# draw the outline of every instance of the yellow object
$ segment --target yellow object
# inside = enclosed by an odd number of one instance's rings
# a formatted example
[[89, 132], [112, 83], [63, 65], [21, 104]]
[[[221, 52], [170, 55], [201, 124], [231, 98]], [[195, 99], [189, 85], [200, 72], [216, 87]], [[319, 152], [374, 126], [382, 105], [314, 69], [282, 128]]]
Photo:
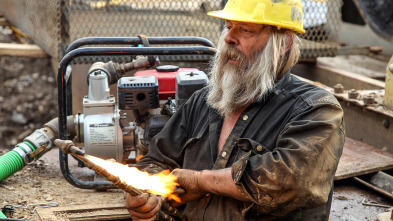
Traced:
[[229, 20], [262, 24], [276, 26], [278, 29], [283, 28], [295, 31], [301, 33], [305, 33], [303, 26], [303, 14], [301, 2], [300, 0], [229, 0], [223, 10], [209, 12], [208, 15], [211, 16]]
[[385, 85], [385, 86], [384, 105], [388, 107], [392, 110], [393, 110], [393, 55], [387, 66], [386, 72]]

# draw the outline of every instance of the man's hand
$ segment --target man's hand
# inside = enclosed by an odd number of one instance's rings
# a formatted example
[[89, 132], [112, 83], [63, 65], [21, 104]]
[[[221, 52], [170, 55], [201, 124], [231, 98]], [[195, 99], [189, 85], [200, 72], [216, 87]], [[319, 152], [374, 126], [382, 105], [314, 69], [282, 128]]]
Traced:
[[127, 193], [126, 192], [125, 203], [126, 207], [132, 217], [133, 220], [136, 221], [142, 220], [151, 221], [155, 220], [156, 216], [158, 215], [161, 208], [161, 201], [156, 195], [147, 193], [144, 193], [140, 195], [136, 196], [132, 196], [131, 194]]
[[175, 194], [181, 199], [180, 203], [173, 201], [172, 200], [171, 205], [176, 207], [194, 200], [198, 199], [207, 193], [201, 189], [199, 183], [202, 182], [198, 179], [200, 179], [201, 172], [199, 171], [190, 170], [186, 169], [176, 169], [172, 171], [173, 176], [174, 175], [178, 178], [177, 182], [180, 184], [180, 188], [175, 189]]

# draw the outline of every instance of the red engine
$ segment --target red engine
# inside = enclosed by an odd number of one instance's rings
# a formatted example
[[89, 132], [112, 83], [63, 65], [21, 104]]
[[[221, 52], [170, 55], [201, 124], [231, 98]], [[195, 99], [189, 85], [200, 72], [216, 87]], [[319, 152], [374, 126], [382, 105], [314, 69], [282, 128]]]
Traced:
[[200, 70], [193, 68], [179, 68], [178, 66], [170, 65], [166, 65], [162, 66], [159, 66], [154, 69], [151, 70], [139, 71], [135, 73], [135, 76], [153, 76], [157, 78], [158, 79], [159, 91], [159, 100], [167, 100], [170, 96], [173, 100], [175, 98], [176, 90], [176, 75], [180, 73], [200, 72], [198, 71]]

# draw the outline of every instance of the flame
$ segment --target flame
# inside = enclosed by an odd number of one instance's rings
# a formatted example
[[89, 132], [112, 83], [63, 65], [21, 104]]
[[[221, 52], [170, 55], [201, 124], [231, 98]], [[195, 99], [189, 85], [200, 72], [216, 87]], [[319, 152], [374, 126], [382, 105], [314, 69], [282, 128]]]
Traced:
[[84, 155], [95, 164], [105, 169], [110, 173], [120, 178], [120, 180], [134, 187], [154, 194], [163, 196], [168, 198], [180, 202], [180, 200], [174, 193], [175, 188], [180, 185], [176, 182], [177, 178], [175, 175], [171, 174], [169, 170], [165, 170], [157, 174], [150, 174], [146, 172], [141, 171], [134, 167], [130, 167], [116, 162], [115, 161], [105, 160], [89, 155]]

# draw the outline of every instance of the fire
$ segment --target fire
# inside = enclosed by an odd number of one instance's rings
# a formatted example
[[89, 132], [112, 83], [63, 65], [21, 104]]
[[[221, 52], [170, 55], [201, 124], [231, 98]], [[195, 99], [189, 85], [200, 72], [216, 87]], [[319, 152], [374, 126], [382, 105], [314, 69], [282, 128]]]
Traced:
[[150, 174], [146, 172], [141, 171], [134, 167], [130, 167], [113, 161], [104, 160], [90, 155], [86, 155], [87, 158], [97, 165], [105, 169], [110, 173], [120, 178], [120, 180], [134, 187], [157, 195], [161, 195], [169, 199], [173, 199], [178, 202], [181, 200], [175, 195], [173, 193], [175, 188], [180, 185], [176, 182], [177, 178], [167, 170], [165, 170], [157, 174]]

